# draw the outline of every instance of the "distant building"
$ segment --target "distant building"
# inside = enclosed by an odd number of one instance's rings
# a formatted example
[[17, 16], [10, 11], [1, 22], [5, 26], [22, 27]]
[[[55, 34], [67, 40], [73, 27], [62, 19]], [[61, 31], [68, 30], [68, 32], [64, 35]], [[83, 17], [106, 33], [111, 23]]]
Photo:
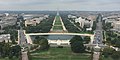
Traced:
[[92, 30], [91, 26], [90, 28], [86, 28], [87, 31], [91, 31]]
[[112, 23], [116, 21], [116, 19], [110, 18], [109, 19], [105, 19], [105, 23]]
[[116, 16], [113, 15], [113, 16], [104, 17], [103, 20], [105, 20], [105, 23], [112, 23], [116, 21], [120, 21], [120, 17]]
[[5, 16], [7, 17], [0, 17], [0, 29], [1, 29], [7, 26], [11, 25], [11, 26], [16, 24], [17, 20], [17, 17], [9, 16]]
[[82, 17], [78, 17], [80, 18], [75, 19], [76, 24], [77, 22], [80, 23], [80, 27], [82, 27], [83, 28], [85, 23], [85, 19], [82, 18]]
[[35, 18], [43, 17], [45, 19], [49, 17], [49, 15], [39, 14], [24, 14], [23, 16], [24, 20]]
[[91, 28], [93, 25], [93, 20], [87, 20], [84, 18], [80, 17], [76, 19], [75, 18], [75, 23], [79, 23], [81, 25], [79, 26], [83, 28], [84, 26], [91, 27], [86, 29], [88, 30], [91, 30], [93, 28]]
[[97, 16], [95, 15], [88, 15], [90, 16], [86, 17], [87, 19], [91, 20], [96, 21]]
[[68, 15], [68, 18], [71, 18], [76, 19], [78, 17], [73, 15]]
[[120, 32], [120, 21], [117, 21], [113, 22], [113, 28], [116, 32]]
[[36, 24], [39, 24], [44, 18], [43, 17], [39, 17], [39, 18], [27, 19], [25, 22], [25, 26], [27, 27], [29, 25], [36, 26]]
[[10, 34], [4, 34], [0, 35], [0, 42], [6, 41], [4, 42], [8, 43], [6, 42], [11, 42], [10, 38]]

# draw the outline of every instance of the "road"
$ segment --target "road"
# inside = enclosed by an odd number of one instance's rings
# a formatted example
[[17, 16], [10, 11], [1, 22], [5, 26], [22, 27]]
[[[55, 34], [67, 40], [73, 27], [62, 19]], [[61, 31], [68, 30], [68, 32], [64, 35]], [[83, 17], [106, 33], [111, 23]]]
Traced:
[[96, 25], [96, 30], [94, 32], [95, 36], [94, 41], [95, 39], [94, 44], [104, 44], [102, 43], [103, 39], [103, 32], [101, 18], [102, 20], [102, 16], [99, 16], [97, 26]]
[[20, 30], [18, 30], [18, 43], [19, 45], [23, 45], [27, 43], [26, 36], [25, 38], [24, 30], [23, 30], [21, 25], [22, 21], [20, 20], [19, 24], [20, 28]]
[[22, 52], [22, 60], [28, 60], [28, 57], [27, 52]]
[[[27, 45], [27, 40], [25, 36], [24, 31], [20, 25], [20, 30], [18, 30], [18, 43], [21, 47], [22, 45], [22, 48], [25, 48], [25, 45]], [[25, 49], [21, 49], [22, 53], [22, 60], [28, 60], [27, 50], [26, 52]]]
[[19, 45], [23, 45], [27, 43], [27, 41], [23, 30], [19, 30], [18, 34], [19, 38]]
[[[21, 47], [22, 45], [22, 48], [25, 48], [25, 45], [27, 45], [27, 40], [24, 33], [24, 29], [23, 31], [22, 29], [18, 31], [18, 36], [19, 38], [18, 43]], [[27, 50], [26, 52], [25, 49], [21, 49], [22, 53], [22, 60], [28, 60]]]
[[[94, 30], [95, 37], [94, 35], [94, 40], [93, 44], [98, 44], [99, 45], [104, 43], [102, 43], [103, 39], [103, 35], [102, 22], [102, 16], [100, 14], [98, 17], [98, 21], [96, 25], [97, 25], [96, 28], [95, 32]], [[94, 50], [93, 59], [94, 60], [99, 60], [100, 52], [95, 52]]]
[[100, 52], [94, 52], [93, 56], [93, 60], [99, 60], [99, 58]]

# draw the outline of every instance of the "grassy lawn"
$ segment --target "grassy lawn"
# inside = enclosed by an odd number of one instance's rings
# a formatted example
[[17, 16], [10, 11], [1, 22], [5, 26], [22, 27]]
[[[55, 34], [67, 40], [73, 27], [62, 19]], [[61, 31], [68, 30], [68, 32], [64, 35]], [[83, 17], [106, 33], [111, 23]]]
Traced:
[[106, 58], [105, 57], [101, 57], [101, 60], [114, 60], [110, 57]]
[[15, 60], [19, 60], [19, 59], [15, 57], [11, 59], [10, 59], [7, 57], [5, 58], [0, 58], [0, 60]]
[[53, 28], [54, 32], [56, 30], [63, 30], [62, 24], [60, 20], [60, 16], [55, 16], [56, 20], [55, 19], [55, 24], [54, 24]]
[[54, 26], [55, 25], [62, 25], [62, 23], [60, 22], [55, 22]]
[[61, 26], [55, 26], [54, 25], [53, 30], [63, 30], [63, 27]]
[[61, 21], [60, 20], [60, 16], [56, 16], [55, 25], [62, 25]]
[[71, 49], [69, 48], [51, 48], [47, 51], [40, 51], [32, 52], [31, 55], [31, 60], [90, 60], [89, 56], [91, 55], [84, 54], [86, 53], [82, 54], [78, 54], [72, 53]]

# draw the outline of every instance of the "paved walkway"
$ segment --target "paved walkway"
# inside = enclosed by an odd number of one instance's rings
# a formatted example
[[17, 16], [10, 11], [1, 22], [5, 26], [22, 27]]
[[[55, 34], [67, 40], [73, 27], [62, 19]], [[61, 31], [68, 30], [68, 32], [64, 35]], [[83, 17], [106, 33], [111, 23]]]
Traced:
[[100, 52], [94, 52], [93, 56], [93, 60], [99, 60]]
[[28, 57], [27, 52], [22, 52], [22, 60], [28, 60]]

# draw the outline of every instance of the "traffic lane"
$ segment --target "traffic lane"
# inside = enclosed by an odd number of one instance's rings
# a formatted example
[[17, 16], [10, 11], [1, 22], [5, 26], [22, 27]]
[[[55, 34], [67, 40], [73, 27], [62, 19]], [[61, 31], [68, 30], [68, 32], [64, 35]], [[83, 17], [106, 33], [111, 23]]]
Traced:
[[102, 43], [102, 36], [100, 35], [96, 35], [94, 39], [95, 39], [95, 43], [100, 43], [98, 44]]
[[20, 43], [22, 44], [27, 43], [24, 32], [23, 30], [20, 30]]

